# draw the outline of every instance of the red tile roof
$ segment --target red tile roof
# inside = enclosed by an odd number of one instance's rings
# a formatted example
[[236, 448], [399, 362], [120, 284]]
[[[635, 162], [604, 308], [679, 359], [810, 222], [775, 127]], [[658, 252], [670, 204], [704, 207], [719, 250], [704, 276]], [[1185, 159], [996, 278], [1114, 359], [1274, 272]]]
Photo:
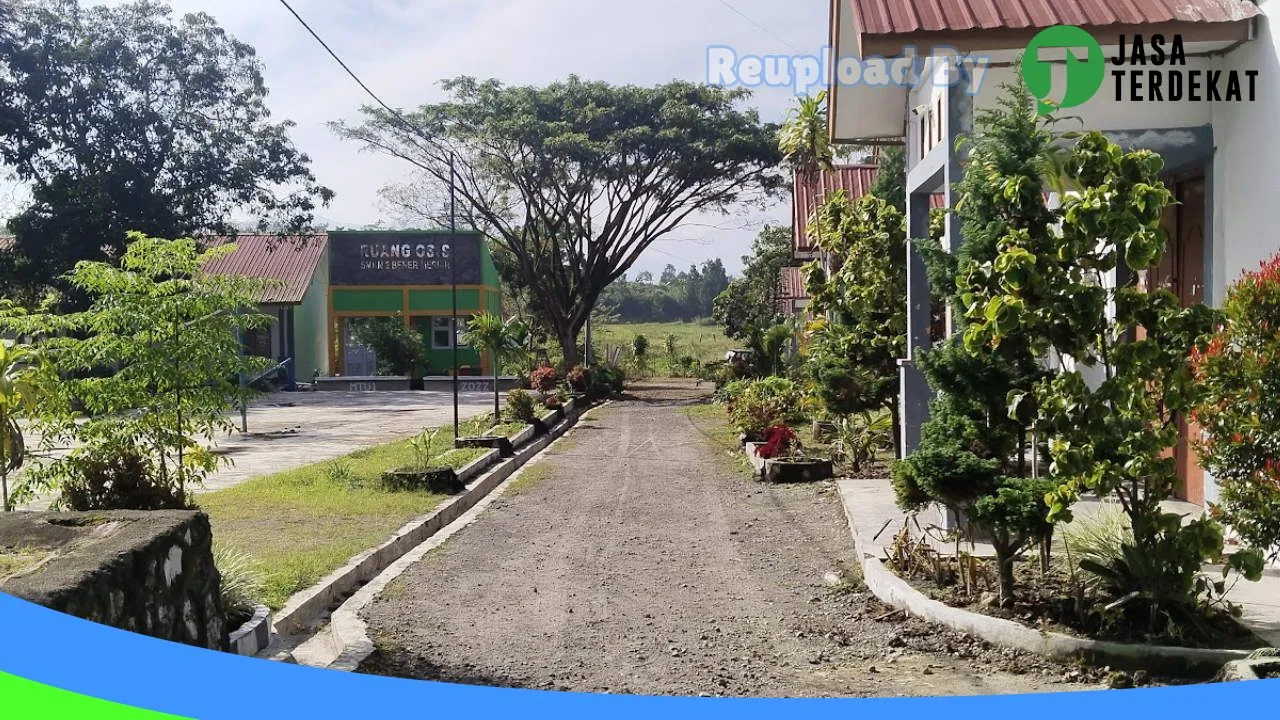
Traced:
[[240, 235], [233, 238], [219, 238], [209, 241], [213, 245], [233, 242], [236, 248], [232, 253], [209, 263], [204, 271], [215, 274], [264, 279], [274, 281], [261, 293], [260, 302], [271, 304], [298, 304], [302, 302], [325, 253], [328, 240], [325, 234], [298, 236], [260, 235]]
[[0, 251], [9, 250], [14, 246], [16, 238], [14, 235], [0, 235]]
[[851, 165], [838, 166], [832, 171], [825, 171], [805, 181], [798, 172], [793, 175], [793, 218], [794, 248], [802, 253], [815, 250], [807, 234], [807, 221], [814, 211], [831, 193], [842, 188], [851, 201], [868, 194], [878, 173], [878, 166], [870, 164]]
[[1250, 0], [836, 0], [852, 3], [855, 21], [861, 33], [873, 35], [890, 35], [920, 32], [1001, 29], [1038, 29], [1062, 24], [1089, 27], [1167, 23], [1231, 23], [1250, 19], [1261, 13]]

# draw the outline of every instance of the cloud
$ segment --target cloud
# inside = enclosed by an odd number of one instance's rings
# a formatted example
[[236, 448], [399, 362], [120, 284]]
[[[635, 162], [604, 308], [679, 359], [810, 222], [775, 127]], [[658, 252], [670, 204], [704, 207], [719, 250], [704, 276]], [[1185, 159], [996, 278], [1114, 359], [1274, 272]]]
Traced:
[[[709, 45], [729, 45], [742, 54], [816, 53], [827, 42], [828, 0], [732, 0], [729, 5], [711, 0], [645, 0], [641, 2], [595, 2], [568, 0], [290, 0], [294, 8], [373, 90], [392, 106], [408, 107], [440, 99], [439, 80], [463, 74], [497, 78], [509, 84], [543, 84], [572, 74], [617, 83], [656, 84], [677, 78], [702, 82], [706, 76], [706, 50]], [[376, 197], [380, 186], [405, 179], [411, 172], [403, 163], [360, 151], [357, 145], [339, 140], [325, 126], [331, 120], [357, 118], [360, 105], [372, 102], [278, 2], [264, 0], [172, 0], [176, 12], [208, 12], [235, 37], [254, 46], [263, 62], [274, 116], [295, 121], [294, 142], [311, 157], [318, 179], [339, 194], [323, 218], [334, 225], [361, 226], [389, 220]], [[634, 270], [660, 271], [668, 262], [679, 266], [719, 257], [733, 271], [762, 223], [789, 223], [789, 208], [784, 204], [763, 213], [744, 208], [725, 216], [703, 217], [654, 246]], [[759, 90], [753, 102], [766, 120], [780, 120], [791, 98], [784, 89]], [[763, 30], [730, 9], [730, 5], [769, 30]]]

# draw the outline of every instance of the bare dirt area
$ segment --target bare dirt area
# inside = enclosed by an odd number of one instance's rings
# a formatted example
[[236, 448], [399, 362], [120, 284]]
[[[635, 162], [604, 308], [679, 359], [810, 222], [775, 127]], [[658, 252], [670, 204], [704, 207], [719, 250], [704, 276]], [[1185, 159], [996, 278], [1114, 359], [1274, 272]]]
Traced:
[[642, 385], [627, 399], [593, 412], [541, 462], [526, 468], [527, 478], [471, 525], [402, 575], [364, 614], [379, 649], [361, 671], [395, 676], [510, 687], [635, 694], [811, 697], [986, 694], [1073, 690], [1100, 687], [1105, 673], [1054, 664], [895, 615], [866, 593], [855, 573], [851, 538], [832, 485], [766, 486], [733, 467], [686, 407], [704, 401], [710, 390], [674, 380]]

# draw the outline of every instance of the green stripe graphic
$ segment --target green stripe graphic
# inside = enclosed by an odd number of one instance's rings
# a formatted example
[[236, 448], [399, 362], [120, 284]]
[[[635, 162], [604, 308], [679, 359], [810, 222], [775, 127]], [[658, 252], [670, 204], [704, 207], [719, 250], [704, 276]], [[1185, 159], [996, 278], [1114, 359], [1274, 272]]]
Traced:
[[7, 720], [189, 720], [175, 716], [132, 707], [81, 695], [0, 672], [0, 716]]

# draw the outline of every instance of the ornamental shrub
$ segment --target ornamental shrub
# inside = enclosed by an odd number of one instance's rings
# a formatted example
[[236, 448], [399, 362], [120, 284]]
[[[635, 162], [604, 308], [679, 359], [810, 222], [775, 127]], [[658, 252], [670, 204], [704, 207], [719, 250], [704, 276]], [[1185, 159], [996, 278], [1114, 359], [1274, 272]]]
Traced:
[[730, 420], [737, 429], [751, 437], [760, 437], [769, 427], [804, 421], [803, 405], [804, 396], [799, 386], [788, 378], [770, 377], [747, 383], [735, 389], [736, 397], [730, 397], [729, 408]]
[[532, 388], [540, 393], [546, 394], [556, 389], [560, 381], [559, 375], [553, 367], [547, 366], [542, 366], [537, 368], [530, 373], [530, 381]]
[[536, 402], [531, 393], [521, 389], [517, 389], [510, 392], [507, 399], [508, 414], [511, 418], [527, 423], [532, 423], [536, 415]]
[[1204, 351], [1193, 351], [1192, 364], [1197, 382], [1205, 393], [1193, 416], [1207, 434], [1199, 448], [1204, 465], [1213, 473], [1220, 487], [1220, 502], [1214, 509], [1215, 516], [1230, 525], [1247, 545], [1275, 559], [1280, 553], [1280, 408], [1275, 399], [1280, 396], [1280, 254], [1263, 263], [1259, 270], [1247, 273], [1229, 289], [1223, 309], [1225, 320]]

